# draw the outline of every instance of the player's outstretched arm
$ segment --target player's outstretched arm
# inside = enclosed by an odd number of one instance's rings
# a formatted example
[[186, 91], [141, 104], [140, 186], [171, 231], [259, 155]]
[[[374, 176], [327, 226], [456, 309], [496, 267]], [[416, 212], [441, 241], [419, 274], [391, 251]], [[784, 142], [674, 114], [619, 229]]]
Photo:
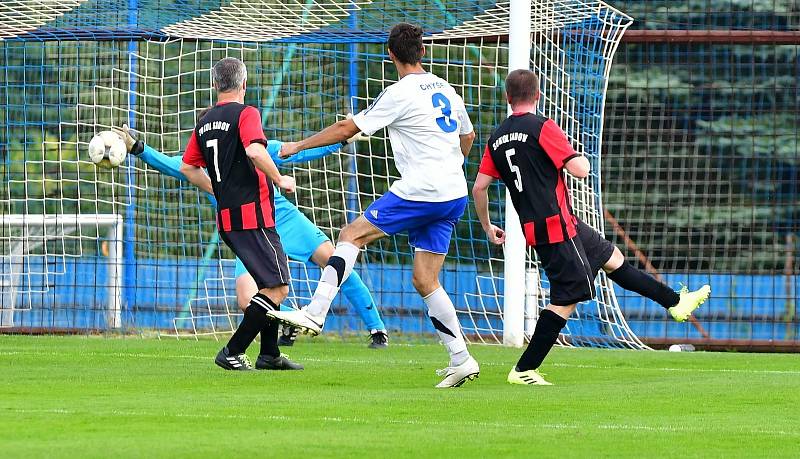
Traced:
[[[168, 156], [145, 144], [143, 151], [138, 157], [146, 163], [161, 173], [175, 178], [182, 181], [191, 181], [181, 171], [182, 159], [182, 155]], [[208, 197], [215, 207], [217, 202], [213, 196], [212, 184], [206, 172], [202, 170], [204, 177], [198, 179], [203, 183], [195, 185], [210, 195]]]
[[337, 122], [310, 137], [298, 142], [288, 142], [284, 144], [281, 150], [281, 156], [285, 158], [293, 155], [302, 150], [336, 144], [340, 144], [355, 136], [361, 131], [352, 119], [346, 119]]
[[282, 166], [289, 163], [301, 163], [308, 162], [325, 157], [338, 151], [342, 148], [343, 144], [337, 144], [303, 150], [300, 151], [295, 154], [288, 157], [282, 157], [281, 149], [284, 142], [273, 140], [268, 141], [267, 151], [277, 166]]
[[494, 244], [503, 244], [505, 240], [505, 234], [503, 230], [491, 223], [488, 207], [488, 188], [494, 182], [494, 177], [478, 172], [472, 191], [476, 210], [483, 229], [484, 229], [490, 242]]
[[[182, 156], [169, 156], [162, 153], [147, 145], [142, 141], [135, 139], [127, 125], [123, 124], [122, 128], [112, 128], [112, 130], [120, 136], [125, 143], [129, 153], [143, 161], [163, 174], [168, 175], [182, 181], [190, 180], [186, 176], [182, 171]], [[200, 183], [194, 183], [200, 188], [210, 194], [209, 198], [214, 204], [213, 193], [210, 180], [207, 175], [203, 172], [204, 178], [199, 178]]]
[[180, 168], [182, 163], [182, 155], [169, 156], [147, 145], [145, 145], [141, 154], [137, 156], [137, 157], [156, 170], [165, 175], [170, 176], [182, 181], [188, 181], [185, 175], [180, 172]]

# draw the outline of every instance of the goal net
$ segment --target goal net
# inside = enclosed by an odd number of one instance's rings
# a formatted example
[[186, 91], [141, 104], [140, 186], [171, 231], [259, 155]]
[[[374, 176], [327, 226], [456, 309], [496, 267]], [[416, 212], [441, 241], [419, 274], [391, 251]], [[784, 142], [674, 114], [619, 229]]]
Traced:
[[[113, 214], [88, 214], [4, 214], [1, 222], [0, 238], [0, 328], [20, 329], [31, 322], [18, 318], [24, 313], [32, 313], [52, 328], [68, 330], [76, 327], [74, 312], [82, 310], [79, 326], [89, 329], [119, 328], [122, 324], [121, 311], [122, 236], [123, 222], [121, 216]], [[72, 307], [47, 307], [55, 302]]]
[[[223, 56], [242, 58], [249, 68], [247, 102], [261, 109], [265, 131], [270, 139], [296, 140], [363, 108], [398, 76], [384, 49], [389, 26], [404, 20], [425, 28], [426, 68], [450, 82], [463, 96], [478, 135], [465, 169], [470, 180], [475, 176], [482, 148], [494, 128], [508, 113], [501, 86], [508, 71], [509, 2], [480, 1], [239, 1], [223, 2], [199, 1], [190, 9], [160, 0], [120, 12], [109, 3], [39, 1], [12, 2], [17, 11], [39, 11], [33, 20], [6, 21], [0, 28], [0, 59], [9, 76], [0, 84], [2, 108], [9, 126], [0, 131], [3, 160], [0, 167], [5, 183], [0, 200], [4, 213], [28, 214], [27, 202], [42, 202], [35, 212], [42, 214], [115, 213], [124, 219], [122, 270], [122, 327], [138, 330], [153, 329], [174, 337], [229, 333], [237, 322], [232, 254], [217, 238], [210, 203], [188, 183], [160, 174], [134, 157], [113, 171], [96, 170], [87, 163], [86, 146], [93, 133], [127, 122], [151, 146], [168, 155], [181, 154], [200, 110], [214, 102], [209, 69]], [[593, 172], [588, 180], [568, 180], [574, 207], [584, 221], [603, 232], [599, 170], [605, 90], [613, 55], [630, 18], [601, 1], [550, 0], [535, 2], [531, 12], [530, 67], [541, 76], [542, 100], [538, 110], [562, 126], [576, 150], [591, 159]], [[548, 283], [532, 252], [527, 252], [520, 291], [505, 291], [503, 249], [488, 245], [471, 205], [455, 232], [441, 280], [456, 304], [464, 330], [471, 341], [502, 343], [504, 295], [524, 298], [524, 332], [531, 334], [539, 310], [547, 304]], [[380, 131], [366, 142], [359, 142], [325, 158], [290, 166], [299, 186], [293, 202], [331, 238], [398, 178], [386, 132]], [[424, 304], [410, 286], [412, 251], [405, 235], [384, 239], [368, 246], [356, 268], [373, 294], [388, 327], [408, 333], [430, 332]], [[601, 274], [597, 279], [597, 300], [581, 304], [559, 341], [566, 345], [644, 347], [625, 323], [608, 280]], [[320, 271], [315, 266], [292, 261], [292, 306], [307, 302]], [[346, 303], [336, 303], [326, 330], [363, 330]], [[505, 216], [504, 190], [498, 185], [490, 193], [493, 219], [502, 223]], [[21, 319], [30, 327], [51, 327], [30, 313]], [[30, 304], [36, 308], [70, 309], [69, 303]], [[100, 295], [98, 286], [80, 286], [90, 294]], [[47, 255], [55, 259], [69, 255], [52, 249]], [[105, 280], [98, 263], [92, 275]]]

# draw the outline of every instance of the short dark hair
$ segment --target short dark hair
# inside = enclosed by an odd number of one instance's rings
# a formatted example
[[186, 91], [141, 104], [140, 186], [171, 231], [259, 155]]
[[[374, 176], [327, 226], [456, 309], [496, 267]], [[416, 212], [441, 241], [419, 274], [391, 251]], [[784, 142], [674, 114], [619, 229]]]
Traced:
[[511, 103], [526, 102], [533, 102], [536, 98], [539, 92], [539, 81], [535, 73], [526, 69], [518, 69], [510, 72], [505, 81], [505, 91]]
[[423, 51], [423, 41], [422, 43], [423, 30], [421, 27], [407, 23], [397, 23], [390, 31], [388, 41], [388, 48], [393, 53], [397, 60], [404, 64], [413, 65], [421, 62]]

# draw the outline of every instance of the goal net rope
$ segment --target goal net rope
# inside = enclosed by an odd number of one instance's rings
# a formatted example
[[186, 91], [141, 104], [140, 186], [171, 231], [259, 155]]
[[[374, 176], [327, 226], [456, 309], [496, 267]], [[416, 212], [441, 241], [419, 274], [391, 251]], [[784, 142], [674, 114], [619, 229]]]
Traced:
[[[93, 133], [128, 122], [149, 145], [168, 155], [181, 154], [199, 111], [214, 102], [209, 70], [218, 59], [231, 55], [243, 59], [249, 70], [247, 102], [259, 108], [269, 139], [297, 140], [365, 107], [398, 77], [384, 50], [389, 26], [402, 20], [418, 23], [425, 29], [425, 68], [450, 82], [464, 98], [478, 136], [464, 170], [472, 180], [487, 138], [508, 113], [501, 85], [508, 71], [509, 3], [479, 1], [249, 1], [201, 2], [189, 13], [163, 1], [122, 18], [100, 4], [18, 1], [2, 7], [18, 11], [41, 10], [37, 20], [6, 21], [0, 30], [3, 64], [10, 69], [11, 80], [0, 84], [9, 94], [6, 111], [25, 120], [2, 133], [9, 160], [1, 167], [6, 181], [0, 204], [8, 213], [114, 213], [124, 216], [126, 225], [123, 293], [124, 325], [136, 329], [157, 329], [176, 336], [229, 333], [237, 322], [232, 255], [215, 234], [212, 210], [204, 195], [187, 183], [160, 174], [134, 157], [112, 171], [97, 170], [88, 161], [85, 149]], [[541, 78], [542, 99], [538, 110], [561, 125], [577, 151], [590, 158], [593, 174], [586, 180], [568, 179], [573, 205], [580, 218], [603, 233], [600, 158], [605, 91], [613, 55], [630, 18], [601, 1], [552, 0], [536, 2], [532, 9], [531, 67]], [[471, 205], [456, 229], [441, 280], [455, 302], [467, 338], [481, 343], [503, 342], [503, 294], [525, 296], [525, 333], [531, 334], [539, 310], [547, 304], [549, 286], [532, 251], [527, 254], [525, 291], [504, 292], [504, 251], [487, 243]], [[359, 214], [398, 178], [386, 132], [380, 130], [369, 141], [356, 143], [332, 155], [306, 163], [290, 165], [299, 187], [293, 202], [334, 241], [340, 228]], [[410, 286], [412, 252], [405, 234], [370, 243], [356, 267], [372, 292], [389, 328], [411, 333], [430, 331], [423, 302]], [[608, 279], [601, 273], [596, 280], [597, 300], [581, 304], [561, 336], [561, 344], [644, 348], [626, 324]], [[318, 267], [293, 261], [291, 304], [301, 306], [309, 299], [319, 273]], [[362, 328], [345, 303], [335, 303], [328, 329], [357, 330]], [[492, 219], [504, 222], [504, 191], [499, 185], [490, 192]], [[25, 97], [9, 93], [16, 83], [23, 85]], [[26, 317], [30, 326], [50, 326]]]

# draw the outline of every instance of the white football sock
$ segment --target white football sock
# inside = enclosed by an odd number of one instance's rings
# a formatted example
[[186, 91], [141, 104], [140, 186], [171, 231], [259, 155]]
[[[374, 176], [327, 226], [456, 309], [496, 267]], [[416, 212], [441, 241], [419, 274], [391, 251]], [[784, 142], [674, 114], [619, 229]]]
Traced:
[[461, 364], [469, 358], [469, 354], [456, 313], [454, 306], [448, 295], [441, 286], [440, 288], [423, 298], [428, 308], [428, 314], [441, 340], [447, 348], [451, 358], [450, 362], [451, 366], [456, 366]]
[[352, 271], [360, 251], [358, 247], [348, 242], [339, 242], [322, 273], [320, 280], [310, 303], [306, 309], [308, 313], [316, 317], [324, 319], [328, 312], [332, 302], [338, 292], [341, 285], [348, 277]]

